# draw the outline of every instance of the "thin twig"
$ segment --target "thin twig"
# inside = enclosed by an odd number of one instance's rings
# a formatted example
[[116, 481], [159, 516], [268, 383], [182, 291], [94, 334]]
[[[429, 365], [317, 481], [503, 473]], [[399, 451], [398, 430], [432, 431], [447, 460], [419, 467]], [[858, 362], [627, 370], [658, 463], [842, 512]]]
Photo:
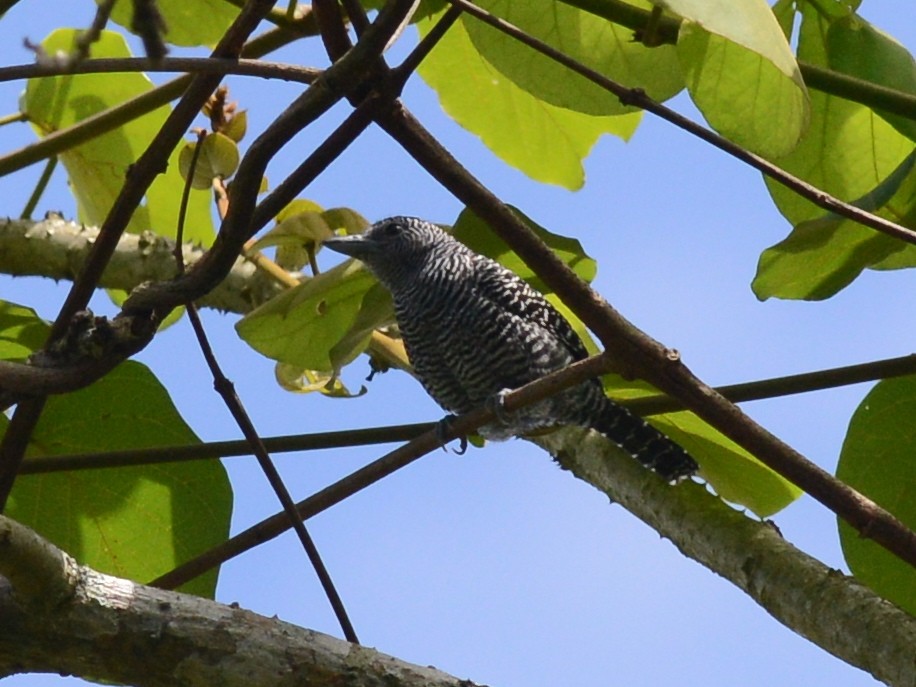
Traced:
[[[442, 446], [446, 442], [466, 436], [495, 417], [491, 409], [482, 408], [439, 424], [409, 442], [296, 504], [297, 513], [305, 520], [336, 504]], [[285, 513], [277, 513], [154, 580], [149, 584], [162, 588], [173, 589], [230, 559], [286, 531], [290, 527]], [[524, 386], [504, 396], [506, 412], [512, 412], [608, 370], [608, 360], [602, 356], [594, 356]]]
[[[309, 84], [321, 73], [320, 69], [291, 64], [251, 59], [168, 57], [155, 59], [132, 57], [128, 58], [94, 58], [71, 65], [45, 64], [25, 64], [0, 67], [0, 82], [77, 74], [152, 72], [162, 73], [183, 72], [190, 74], [210, 74], [251, 76], [266, 79], [274, 79]], [[25, 115], [18, 115], [20, 120]]]
[[[88, 469], [98, 469], [247, 456], [252, 455], [251, 445], [245, 440], [233, 440], [184, 445], [165, 446], [90, 454], [66, 454], [27, 458], [23, 462], [19, 474], [37, 474]], [[402, 425], [353, 429], [338, 431], [262, 438], [263, 445], [270, 453], [297, 452], [374, 445], [397, 442], [407, 442], [426, 432], [435, 428], [435, 423], [425, 422]]]
[[34, 189], [20, 215], [20, 219], [29, 219], [32, 215], [46, 189], [49, 182], [57, 165], [59, 157], [55, 157], [49, 158], [38, 180]]
[[[908, 375], [916, 373], [916, 355], [912, 355], [768, 379], [717, 387], [716, 391], [735, 403], [774, 398]], [[99, 453], [58, 455], [27, 459], [23, 463], [19, 474], [35, 474], [86, 469], [95, 469], [252, 455], [246, 441], [222, 441], [188, 445], [180, 445]], [[434, 422], [264, 438], [265, 447], [272, 453], [295, 452], [370, 445], [410, 440], [434, 427]], [[684, 409], [683, 404], [666, 395], [660, 394], [634, 399], [614, 399], [620, 404], [645, 417]]]
[[[313, 540], [296, 510], [295, 504], [280, 474], [270, 457], [253, 423], [231, 381], [222, 371], [205, 331], [196, 306], [190, 301], [185, 307], [199, 346], [213, 379], [214, 388], [222, 399], [250, 447], [302, 545], [336, 616], [346, 639], [357, 645], [359, 641], [340, 596]], [[180, 274], [186, 269], [181, 248], [186, 211], [193, 179], [202, 145], [207, 135], [203, 129], [198, 135], [198, 140], [193, 153], [182, 196], [176, 239], [175, 259]]]

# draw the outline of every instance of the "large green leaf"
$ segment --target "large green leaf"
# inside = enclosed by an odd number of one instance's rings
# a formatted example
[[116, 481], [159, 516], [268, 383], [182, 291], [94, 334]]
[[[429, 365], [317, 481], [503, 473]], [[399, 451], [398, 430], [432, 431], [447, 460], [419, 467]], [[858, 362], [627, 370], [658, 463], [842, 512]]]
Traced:
[[[782, 298], [816, 300], [830, 297], [849, 284], [866, 268], [896, 269], [913, 266], [916, 253], [912, 246], [838, 215], [830, 214], [799, 223], [786, 239], [767, 249], [761, 254], [756, 275], [752, 283], [753, 292], [762, 300], [773, 296]], [[854, 203], [858, 207], [908, 226], [916, 226], [916, 206], [916, 172], [914, 168], [915, 154], [911, 154], [879, 187]]]
[[764, 0], [652, 0], [683, 18], [678, 40], [677, 51], [691, 96], [712, 127], [735, 142], [767, 157], [778, 157], [794, 149], [808, 124], [809, 113], [807, 92], [788, 42], [774, 14]]
[[[852, 417], [841, 453], [837, 471], [838, 477], [894, 514], [899, 520], [912, 529], [916, 527], [916, 448], [916, 377], [910, 376], [879, 382], [865, 398]], [[840, 520], [839, 525], [840, 538], [845, 558], [854, 575], [881, 595], [911, 613], [916, 614], [916, 571], [909, 565], [868, 539]]]
[[[851, 13], [830, 23], [826, 41], [830, 68], [873, 83], [907, 93], [916, 94], [916, 61], [907, 49], [892, 38], [855, 14]], [[885, 112], [878, 112], [901, 133], [916, 141], [916, 123], [913, 119]]]
[[[850, 201], [865, 195], [880, 185], [901, 163], [914, 148], [913, 142], [898, 132], [883, 119], [865, 106], [818, 91], [810, 93], [812, 111], [811, 124], [796, 149], [778, 160], [779, 165], [791, 173], [839, 198]], [[819, 66], [829, 66], [825, 40], [830, 23], [806, 2], [802, 7], [803, 19], [800, 30], [798, 49], [798, 58]], [[823, 215], [822, 209], [783, 186], [767, 178], [767, 187], [781, 213], [794, 225]]]
[[[129, 122], [123, 126], [64, 152], [60, 156], [69, 176], [71, 187], [77, 200], [80, 220], [98, 226], [107, 215], [125, 180], [129, 168], [143, 152], [165, 121], [170, 108], [164, 106]], [[40, 135], [46, 135], [80, 122], [103, 110], [130, 100], [152, 89], [152, 84], [146, 76], [137, 73], [70, 75], [29, 80], [22, 103], [23, 111]], [[159, 175], [147, 191], [146, 202], [136, 209], [128, 228], [133, 232], [148, 230], [167, 236], [175, 236], [179, 205], [184, 183], [180, 175], [177, 148], [170, 157], [167, 170]], [[184, 238], [209, 245], [213, 238], [209, 192], [194, 192], [189, 200]], [[128, 57], [131, 53], [120, 34], [104, 31], [93, 45], [93, 56], [98, 57]], [[42, 48], [50, 54], [72, 51], [79, 32], [71, 29], [58, 29], [42, 42]]]
[[[616, 116], [592, 116], [551, 105], [519, 87], [483, 57], [473, 44], [463, 21], [458, 21], [451, 28], [419, 67], [420, 76], [437, 92], [442, 107], [458, 123], [481, 138], [485, 145], [500, 158], [536, 180], [575, 189], [584, 183], [583, 161], [601, 134], [611, 133], [626, 139], [632, 134], [639, 120], [639, 113]], [[442, 15], [442, 10], [417, 22], [421, 35], [425, 35]]]
[[[24, 475], [17, 478], [6, 513], [31, 527], [90, 567], [119, 576], [146, 582], [227, 539], [233, 495], [223, 465], [217, 460]], [[165, 390], [145, 366], [129, 360], [102, 379], [81, 391], [50, 398], [32, 435], [26, 459], [30, 460], [53, 455], [196, 443], [200, 441], [183, 421]], [[0, 307], [0, 358], [15, 359], [44, 341], [48, 327], [27, 308], [6, 303]], [[182, 586], [183, 591], [213, 597], [217, 578], [216, 569]]]
[[[634, 40], [632, 31], [595, 15], [554, 0], [484, 0], [477, 4], [596, 71], [628, 87], [641, 88], [658, 101], [666, 100], [683, 89], [684, 85], [678, 66], [674, 46], [666, 45], [650, 48]], [[634, 110], [623, 105], [616, 96], [515, 39], [467, 15], [461, 19], [469, 37], [483, 59], [525, 91], [552, 105], [593, 115], [623, 114]], [[635, 0], [632, 4], [648, 8], [650, 3]]]
[[[307, 370], [332, 372], [364, 350], [370, 333], [363, 325], [367, 321], [380, 325], [394, 320], [390, 299], [383, 301], [374, 297], [366, 299], [376, 280], [358, 261], [349, 260], [334, 268], [308, 279], [301, 284], [280, 294], [247, 315], [236, 324], [236, 329], [241, 338], [256, 350], [269, 358]], [[364, 335], [349, 338], [355, 324]], [[347, 336], [350, 346], [345, 352], [339, 344]], [[364, 312], [364, 303], [371, 312]]]
[[[170, 43], [183, 46], [211, 46], [218, 42], [240, 10], [225, 0], [195, 0], [191, 3], [186, 0], [158, 0], [155, 4], [166, 24], [166, 40]], [[135, 3], [116, 2], [112, 11], [112, 19], [127, 28], [131, 28]], [[93, 56], [98, 57], [93, 46]]]
[[[763, 464], [731, 440], [692, 413], [681, 411], [652, 416], [647, 419], [650, 423], [679, 444], [695, 457], [700, 466], [700, 474], [723, 499], [748, 508], [761, 518], [768, 517], [788, 506], [801, 495], [802, 490]], [[620, 399], [634, 399], [659, 392], [644, 382], [622, 380], [618, 375], [607, 375], [604, 386], [612, 397]]]

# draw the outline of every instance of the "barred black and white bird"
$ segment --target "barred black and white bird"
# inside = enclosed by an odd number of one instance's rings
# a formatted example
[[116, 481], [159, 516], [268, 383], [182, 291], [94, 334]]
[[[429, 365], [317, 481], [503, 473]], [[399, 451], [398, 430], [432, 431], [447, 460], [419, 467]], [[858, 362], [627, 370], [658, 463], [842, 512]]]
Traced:
[[[460, 415], [494, 400], [502, 391], [516, 388], [588, 356], [585, 347], [567, 320], [539, 293], [518, 276], [491, 259], [474, 252], [429, 221], [409, 217], [394, 217], [379, 221], [362, 234], [328, 239], [323, 245], [360, 260], [392, 294], [397, 320], [410, 361], [427, 392], [447, 411]], [[484, 437], [499, 440], [548, 427], [574, 425], [594, 428], [669, 481], [695, 473], [697, 465], [693, 458], [666, 436], [608, 398], [598, 380], [589, 380], [480, 429]]]

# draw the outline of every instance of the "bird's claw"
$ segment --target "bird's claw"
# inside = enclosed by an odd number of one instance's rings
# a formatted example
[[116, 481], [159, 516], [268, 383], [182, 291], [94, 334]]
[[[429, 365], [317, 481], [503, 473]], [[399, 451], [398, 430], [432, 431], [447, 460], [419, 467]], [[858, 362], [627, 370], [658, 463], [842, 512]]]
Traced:
[[[436, 425], [436, 435], [441, 447], [444, 451], [448, 451], [449, 436], [451, 432], [451, 423], [456, 416], [449, 414], [442, 418]], [[457, 438], [459, 442], [459, 448], [453, 451], [457, 455], [462, 455], [466, 452], [468, 445], [467, 437], [463, 435]]]

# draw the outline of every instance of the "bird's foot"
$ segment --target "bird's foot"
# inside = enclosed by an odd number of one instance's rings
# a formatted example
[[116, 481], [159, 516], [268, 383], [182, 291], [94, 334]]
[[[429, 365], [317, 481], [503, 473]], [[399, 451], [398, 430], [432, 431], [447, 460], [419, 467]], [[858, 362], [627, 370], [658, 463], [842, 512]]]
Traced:
[[[436, 425], [436, 435], [442, 449], [448, 451], [447, 445], [450, 441], [451, 425], [456, 416], [449, 414], [442, 418]], [[453, 451], [458, 455], [462, 455], [466, 452], [468, 444], [467, 436], [463, 436], [457, 437], [459, 444], [459, 448]]]
[[499, 391], [488, 399], [486, 403], [486, 408], [492, 412], [500, 423], [507, 426], [513, 424], [514, 414], [506, 409], [506, 405], [505, 401], [506, 397], [511, 391], [511, 389], [506, 388]]

